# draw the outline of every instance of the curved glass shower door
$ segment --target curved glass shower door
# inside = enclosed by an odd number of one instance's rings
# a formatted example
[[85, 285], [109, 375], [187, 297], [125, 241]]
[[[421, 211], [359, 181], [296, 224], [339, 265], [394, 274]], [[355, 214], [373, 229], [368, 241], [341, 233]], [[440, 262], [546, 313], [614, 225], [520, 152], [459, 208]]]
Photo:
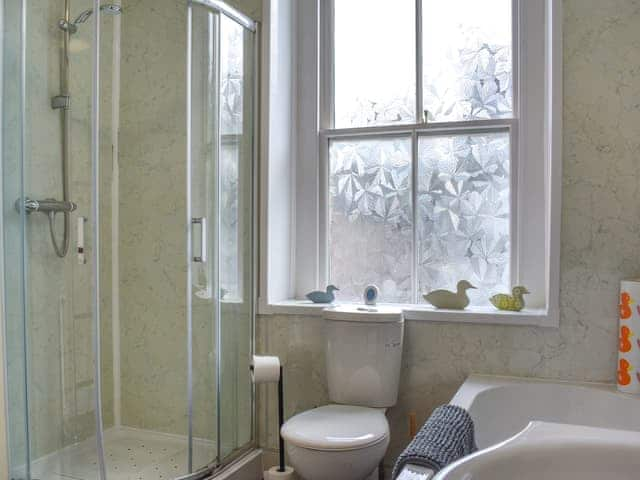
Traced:
[[189, 235], [189, 318], [192, 331], [192, 420], [194, 468], [202, 465], [200, 459], [215, 459], [220, 464], [251, 446], [253, 438], [253, 388], [248, 374], [253, 345], [254, 252], [254, 113], [255, 91], [255, 25], [250, 20], [236, 17], [237, 12], [225, 9], [221, 2], [194, 1], [189, 5], [190, 75], [188, 141], [190, 172], [188, 181], [190, 230]]
[[[74, 254], [67, 254], [65, 244], [70, 243], [70, 225], [81, 217], [89, 217], [91, 206], [91, 139], [92, 49], [96, 33], [92, 27], [78, 28], [74, 36], [58, 27], [56, 22], [72, 14], [66, 1], [4, 0], [2, 4], [2, 216], [3, 298], [2, 319], [4, 323], [9, 467], [10, 479], [51, 478], [55, 475], [76, 477], [81, 471], [67, 454], [71, 445], [89, 445], [83, 454], [86, 463], [98, 465], [96, 406], [95, 324], [92, 298], [94, 267], [92, 263], [79, 265]], [[93, 0], [76, 0], [73, 10], [93, 12]], [[74, 105], [66, 103], [72, 90]]]

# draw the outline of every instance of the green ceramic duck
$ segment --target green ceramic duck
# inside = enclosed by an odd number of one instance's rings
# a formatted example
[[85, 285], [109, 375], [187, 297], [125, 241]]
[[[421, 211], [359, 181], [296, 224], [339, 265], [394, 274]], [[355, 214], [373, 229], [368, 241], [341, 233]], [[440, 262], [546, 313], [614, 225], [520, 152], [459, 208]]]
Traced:
[[515, 286], [512, 290], [512, 295], [504, 294], [497, 294], [491, 297], [490, 300], [493, 305], [500, 310], [520, 312], [525, 306], [523, 295], [531, 293], [523, 286]]
[[328, 304], [332, 303], [335, 299], [334, 292], [339, 290], [336, 286], [332, 285], [327, 285], [326, 292], [320, 291], [314, 291], [307, 294], [306, 297], [314, 303], [323, 304]]
[[453, 292], [446, 290], [436, 290], [424, 295], [423, 298], [437, 308], [444, 309], [463, 310], [469, 305], [470, 301], [466, 292], [469, 289], [476, 289], [469, 281], [462, 280], [457, 283], [457, 292]]

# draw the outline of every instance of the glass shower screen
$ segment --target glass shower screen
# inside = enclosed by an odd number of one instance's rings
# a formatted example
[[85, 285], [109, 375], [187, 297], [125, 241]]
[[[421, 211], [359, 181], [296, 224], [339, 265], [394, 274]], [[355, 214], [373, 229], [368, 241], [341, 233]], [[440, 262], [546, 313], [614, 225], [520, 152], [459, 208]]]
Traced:
[[[254, 394], [249, 368], [254, 339], [255, 259], [255, 140], [257, 24], [220, 0], [166, 1], [160, 9], [157, 0], [0, 0], [2, 67], [0, 275], [4, 352], [7, 418], [0, 430], [8, 438], [8, 472], [0, 462], [0, 477], [21, 480], [52, 478], [107, 480], [119, 478], [195, 480], [205, 478], [255, 447]], [[68, 255], [52, 245], [52, 233], [59, 247], [69, 239]], [[74, 208], [64, 202], [64, 181]], [[64, 219], [72, 226], [64, 236]]]
[[217, 458], [221, 463], [250, 446], [253, 438], [253, 390], [248, 373], [253, 341], [254, 255], [253, 229], [254, 215], [254, 164], [255, 40], [255, 24], [217, 2], [193, 1], [190, 7], [189, 38], [188, 187], [188, 249], [188, 304], [192, 351], [190, 368], [192, 385], [191, 424], [192, 438], [205, 440], [203, 444], [192, 443], [194, 466], [198, 466], [199, 452], [205, 451], [203, 458]]

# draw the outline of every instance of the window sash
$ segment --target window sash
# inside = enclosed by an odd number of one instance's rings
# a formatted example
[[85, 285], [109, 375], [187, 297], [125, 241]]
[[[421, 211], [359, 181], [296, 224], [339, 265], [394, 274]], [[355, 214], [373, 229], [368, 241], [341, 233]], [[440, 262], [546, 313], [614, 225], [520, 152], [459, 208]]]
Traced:
[[332, 139], [358, 139], [405, 136], [411, 136], [411, 160], [412, 164], [411, 185], [413, 232], [411, 274], [413, 304], [419, 303], [418, 278], [418, 263], [419, 259], [418, 238], [418, 139], [427, 136], [444, 136], [507, 132], [510, 140], [510, 283], [518, 279], [518, 212], [517, 208], [518, 162], [518, 130], [520, 86], [519, 75], [519, 0], [512, 0], [512, 80], [513, 84], [512, 117], [493, 119], [479, 119], [463, 121], [433, 122], [424, 122], [423, 81], [422, 0], [415, 0], [416, 22], [415, 26], [416, 58], [416, 123], [346, 128], [334, 128], [335, 113], [334, 108], [335, 77], [334, 62], [335, 45], [334, 38], [334, 0], [321, 0], [320, 5], [320, 38], [319, 139], [319, 235], [319, 278], [321, 286], [330, 282], [329, 247], [330, 223], [329, 200], [330, 169], [329, 146]]
[[[520, 4], [521, 0], [511, 0], [512, 30], [512, 116], [502, 119], [475, 120], [448, 122], [428, 122], [424, 121], [423, 62], [423, 0], [415, 0], [415, 31], [416, 111], [415, 125], [422, 126], [432, 125], [451, 126], [479, 123], [488, 124], [518, 119], [520, 115], [519, 107], [520, 89], [519, 65], [520, 57], [519, 47], [520, 43]], [[335, 129], [335, 39], [334, 30], [335, 0], [319, 0], [320, 36], [320, 100], [319, 105], [320, 109], [319, 122], [321, 131], [326, 130], [332, 131], [345, 130], [363, 130], [371, 128], [380, 128], [383, 132], [393, 128], [410, 127], [412, 124], [385, 125], [373, 127], [359, 127], [339, 129]]]
[[412, 225], [412, 255], [411, 270], [412, 294], [411, 303], [418, 304], [420, 294], [418, 287], [419, 240], [418, 235], [418, 196], [419, 192], [417, 187], [419, 162], [418, 153], [418, 142], [420, 138], [431, 137], [457, 136], [498, 133], [508, 133], [510, 144], [510, 202], [509, 233], [510, 241], [509, 278], [512, 283], [517, 277], [517, 244], [516, 240], [517, 224], [517, 159], [516, 154], [518, 150], [517, 139], [517, 122], [513, 119], [490, 121], [492, 125], [486, 125], [484, 121], [477, 125], [447, 126], [436, 128], [432, 124], [426, 129], [423, 124], [410, 128], [371, 127], [352, 129], [326, 130], [320, 133], [320, 168], [321, 176], [319, 205], [321, 226], [320, 257], [320, 268], [321, 284], [330, 283], [330, 257], [329, 253], [330, 217], [330, 161], [329, 154], [331, 140], [364, 140], [369, 138], [400, 137], [411, 137], [411, 171]]

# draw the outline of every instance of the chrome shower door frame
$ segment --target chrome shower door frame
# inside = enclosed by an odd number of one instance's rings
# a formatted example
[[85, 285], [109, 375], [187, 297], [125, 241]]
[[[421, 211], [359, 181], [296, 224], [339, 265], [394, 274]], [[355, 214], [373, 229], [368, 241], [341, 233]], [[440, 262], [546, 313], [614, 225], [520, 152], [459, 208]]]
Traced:
[[[28, 373], [29, 369], [28, 347], [29, 339], [26, 321], [27, 311], [26, 293], [28, 289], [26, 235], [26, 211], [17, 211], [19, 218], [13, 230], [16, 250], [11, 255], [7, 253], [9, 229], [5, 224], [4, 214], [14, 213], [10, 199], [15, 193], [19, 199], [25, 199], [25, 158], [26, 126], [27, 18], [27, 0], [19, 0], [17, 8], [9, 8], [5, 0], [0, 5], [0, 22], [4, 31], [0, 42], [0, 103], [3, 107], [0, 116], [0, 207], [3, 217], [0, 222], [0, 341], [4, 342], [0, 350], [3, 356], [0, 360], [4, 389], [2, 393], [4, 408], [2, 413], [5, 417], [4, 428], [0, 429], [1, 440], [6, 442], [0, 460], [6, 459], [6, 465], [1, 465], [0, 476], [19, 474], [31, 479], [31, 452]], [[15, 192], [7, 195], [5, 183], [10, 176], [6, 169], [5, 149], [8, 142], [5, 128], [8, 114], [5, 96], [10, 83], [13, 88], [15, 103], [15, 139]], [[22, 313], [21, 323], [16, 340], [19, 351], [19, 358], [14, 358], [9, 362], [9, 301], [15, 301]], [[5, 50], [11, 42], [11, 32], [5, 30], [9, 10], [15, 10], [18, 21], [14, 25], [13, 40], [18, 44], [15, 50], [15, 69], [13, 82], [6, 82], [7, 55]], [[24, 403], [20, 412], [20, 428], [13, 429], [9, 414], [10, 398], [17, 395]], [[7, 295], [8, 286], [17, 284], [17, 295]], [[9, 272], [9, 258], [14, 259], [12, 276]], [[16, 461], [18, 465], [12, 464], [14, 456]]]
[[[189, 471], [192, 471], [193, 443], [193, 309], [192, 301], [193, 291], [193, 262], [198, 260], [194, 257], [193, 246], [192, 180], [191, 176], [193, 163], [192, 141], [193, 135], [192, 113], [193, 37], [193, 5], [203, 7], [213, 13], [225, 16], [253, 34], [253, 43], [251, 103], [253, 112], [251, 164], [251, 206], [252, 210], [250, 247], [252, 268], [250, 291], [251, 305], [250, 311], [251, 321], [250, 356], [255, 352], [255, 321], [257, 294], [257, 276], [255, 270], [257, 263], [257, 215], [258, 207], [257, 200], [258, 172], [257, 168], [259, 120], [259, 92], [260, 24], [224, 2], [219, 0], [187, 0], [187, 23], [186, 120], [187, 124], [186, 179], [186, 216], [185, 220], [187, 275], [187, 339], [188, 427], [188, 453]], [[195, 480], [209, 478], [257, 448], [255, 410], [255, 387], [251, 394], [251, 441], [222, 459], [220, 452], [220, 401], [217, 402], [217, 457], [208, 466], [197, 471], [181, 477], [176, 480]], [[217, 292], [214, 296], [215, 305], [216, 353], [216, 389], [219, 400], [221, 391], [220, 382], [221, 350], [220, 339], [220, 300]], [[216, 226], [214, 263], [219, 270], [219, 228]], [[219, 286], [218, 278], [214, 286]], [[219, 277], [217, 270], [214, 276]]]
[[101, 7], [100, 0], [93, 0], [93, 26], [92, 65], [91, 123], [91, 162], [92, 176], [91, 206], [93, 221], [92, 229], [94, 245], [92, 249], [93, 273], [92, 309], [93, 317], [93, 337], [95, 389], [95, 404], [96, 444], [100, 476], [100, 480], [107, 480], [104, 449], [104, 427], [102, 407], [102, 375], [101, 320], [101, 260], [100, 256], [101, 242], [101, 230], [100, 201], [101, 195], [100, 180], [100, 79]]

